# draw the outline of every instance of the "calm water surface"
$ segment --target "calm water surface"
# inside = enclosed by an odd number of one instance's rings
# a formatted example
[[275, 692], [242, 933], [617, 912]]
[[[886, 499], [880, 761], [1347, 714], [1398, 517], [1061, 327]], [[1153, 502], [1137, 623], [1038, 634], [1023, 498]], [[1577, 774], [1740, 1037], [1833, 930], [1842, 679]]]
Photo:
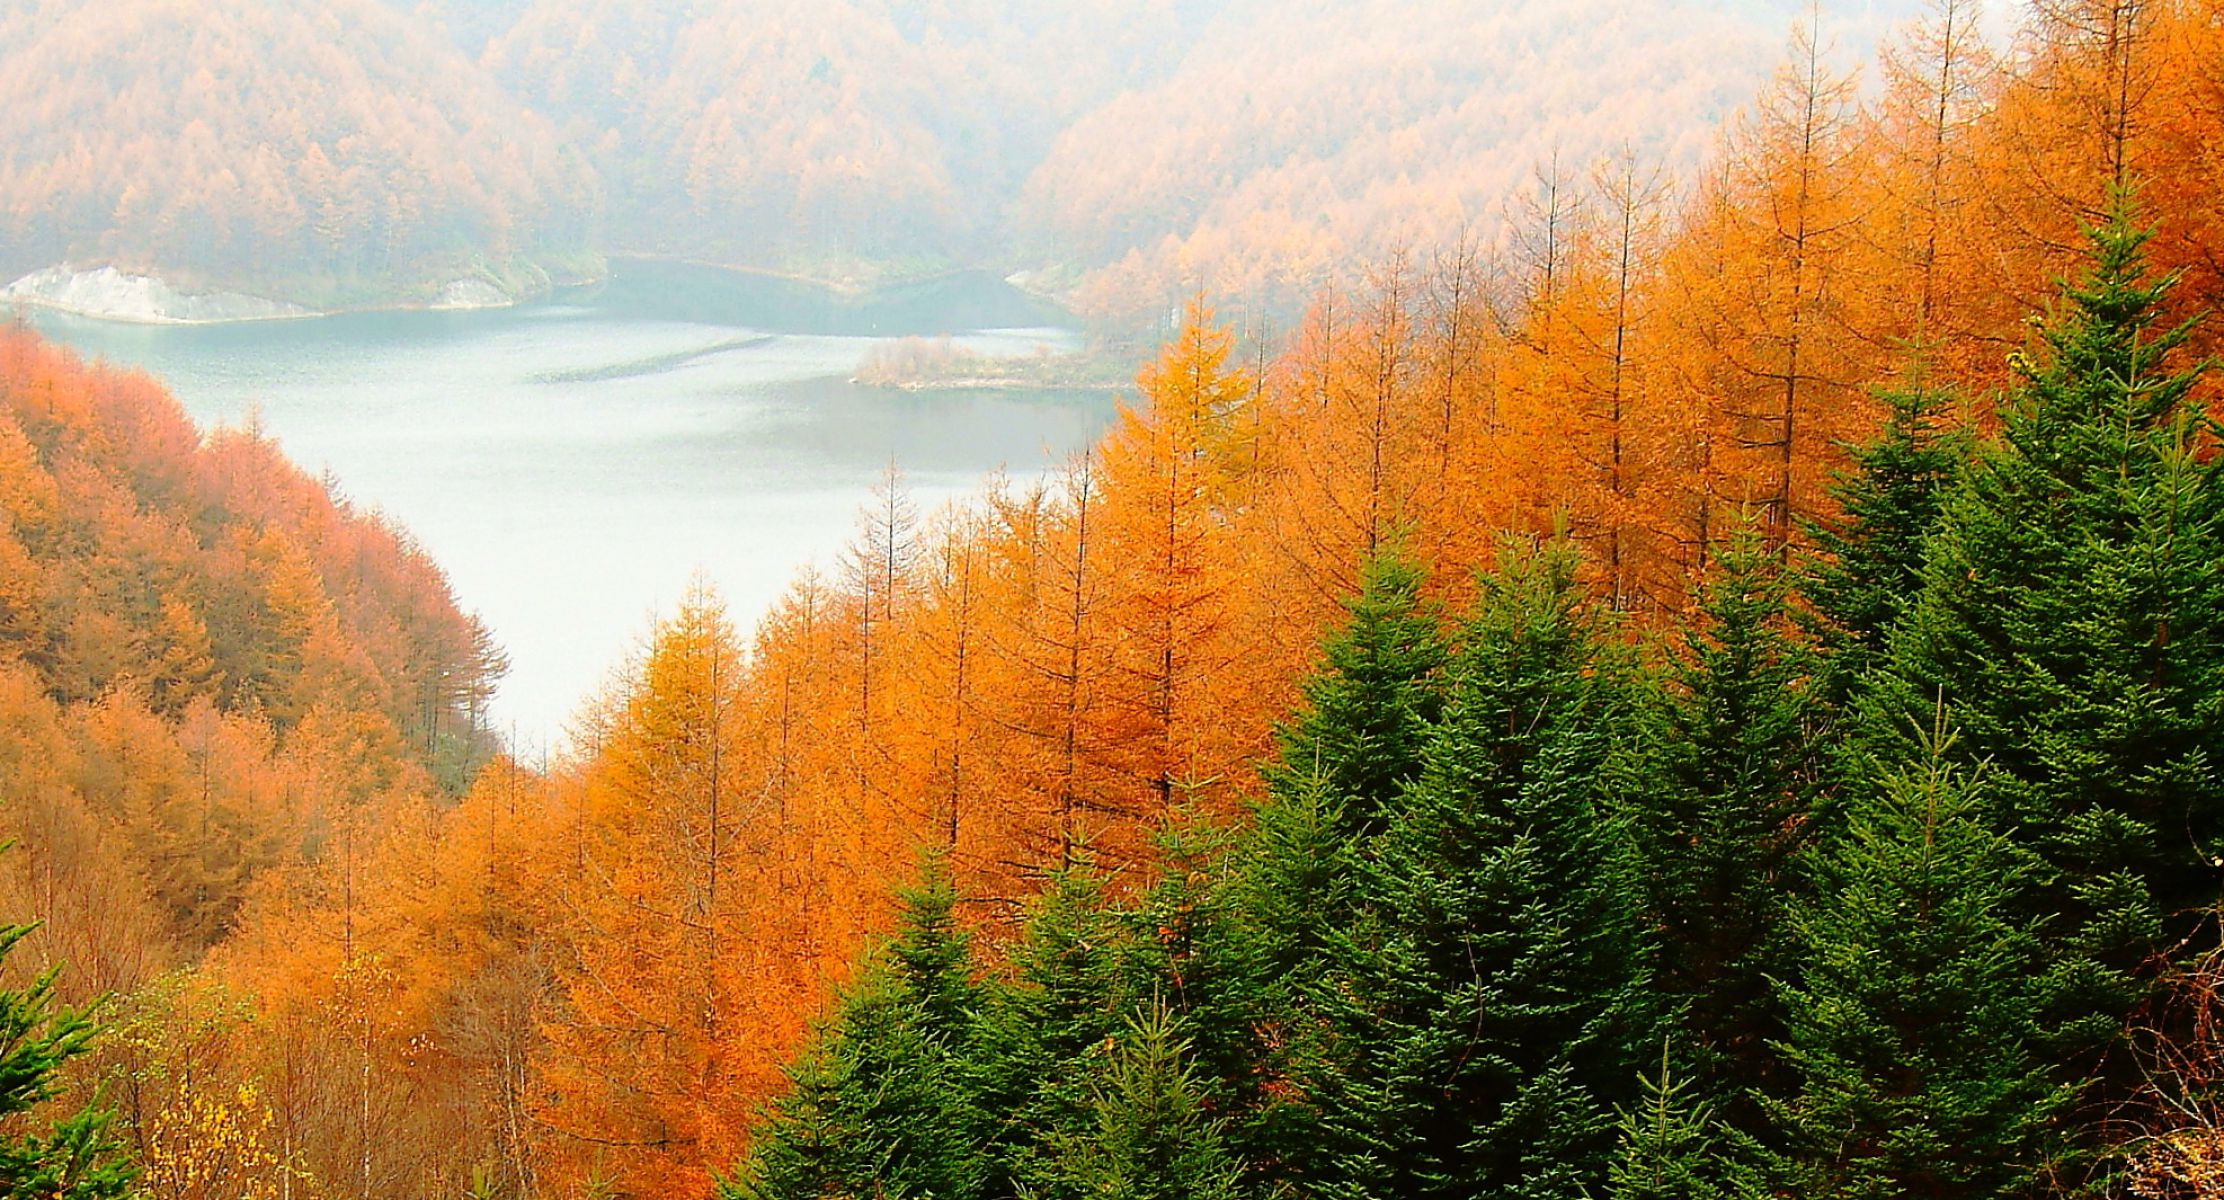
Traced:
[[239, 424], [253, 413], [305, 469], [330, 471], [351, 500], [397, 518], [447, 570], [461, 603], [491, 624], [514, 661], [496, 711], [527, 753], [560, 741], [567, 718], [610, 674], [699, 571], [721, 591], [745, 630], [805, 564], [832, 565], [877, 477], [893, 458], [921, 512], [973, 491], [993, 469], [1027, 476], [1093, 439], [1113, 414], [1109, 395], [1071, 392], [898, 392], [857, 387], [846, 380], [875, 343], [910, 335], [944, 335], [985, 354], [1022, 355], [1079, 344], [1071, 323], [991, 278], [966, 276], [849, 303], [798, 284], [670, 264], [617, 263], [610, 283], [506, 311], [356, 314], [306, 321], [217, 326], [137, 326], [36, 313], [36, 326], [91, 356], [145, 368], [164, 380], [200, 422]]

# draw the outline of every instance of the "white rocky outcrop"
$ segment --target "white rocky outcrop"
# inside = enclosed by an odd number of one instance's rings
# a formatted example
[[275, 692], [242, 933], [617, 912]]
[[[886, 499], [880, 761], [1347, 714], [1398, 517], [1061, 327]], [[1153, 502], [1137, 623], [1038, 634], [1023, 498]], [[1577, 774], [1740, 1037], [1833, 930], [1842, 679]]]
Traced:
[[493, 284], [481, 278], [460, 278], [445, 284], [429, 307], [437, 310], [462, 310], [507, 307], [517, 303], [516, 299]]
[[88, 271], [75, 271], [65, 267], [48, 268], [22, 277], [0, 289], [0, 301], [34, 305], [103, 319], [160, 324], [186, 324], [307, 317], [318, 315], [312, 310], [282, 301], [230, 292], [184, 293], [154, 276], [129, 274], [111, 266]]

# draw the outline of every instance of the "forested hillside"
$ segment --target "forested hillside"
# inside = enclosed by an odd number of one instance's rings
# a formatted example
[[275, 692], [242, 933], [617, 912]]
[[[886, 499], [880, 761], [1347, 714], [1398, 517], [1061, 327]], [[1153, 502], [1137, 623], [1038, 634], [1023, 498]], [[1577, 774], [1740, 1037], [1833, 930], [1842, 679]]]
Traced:
[[996, 2], [925, 6], [871, 0], [787, 7], [732, 2], [680, 6], [607, 0], [537, 0], [486, 49], [485, 64], [514, 92], [557, 119], [575, 144], [588, 148], [612, 189], [609, 228], [616, 248], [800, 268], [834, 275], [951, 261], [1002, 262], [1009, 199], [1061, 127], [1120, 89], [1162, 75], [1211, 4], [1013, 6]]
[[1697, 165], [1725, 117], [1747, 98], [1781, 45], [1790, 15], [1699, 4], [1412, 5], [1318, 2], [1273, 5], [1271, 15], [1239, 5], [1205, 28], [1165, 79], [1113, 96], [1063, 129], [1020, 193], [1019, 227], [1041, 241], [1044, 260], [1072, 266], [1083, 311], [1130, 317], [1197, 287], [1266, 312], [1327, 285], [1353, 283], [1348, 265], [1397, 250], [1450, 245], [1464, 236], [1497, 253], [1522, 252], [1499, 243], [1507, 226], [1568, 203], [1598, 159], [1626, 151], [1654, 171], [1686, 172]]
[[263, 871], [317, 857], [377, 798], [434, 795], [469, 778], [487, 749], [473, 717], [501, 673], [501, 658], [482, 628], [457, 610], [440, 573], [396, 530], [349, 507], [250, 429], [200, 434], [152, 380], [88, 368], [17, 328], [0, 333], [0, 581], [0, 765], [0, 818], [19, 847], [0, 861], [7, 908], [46, 920], [25, 951], [72, 964], [71, 994], [130, 989], [200, 955], [224, 935]]
[[185, 291], [235, 291], [319, 307], [395, 299], [433, 300], [452, 281], [475, 278], [520, 293], [546, 287], [550, 277], [596, 270], [591, 231], [598, 207], [591, 172], [543, 121], [512, 100], [438, 36], [373, 0], [344, 0], [309, 7], [249, 0], [204, 5], [163, 0], [33, 0], [0, 17], [0, 222], [0, 272], [11, 278], [56, 265], [158, 275]]
[[[119, 999], [101, 1049], [85, 1057], [154, 1196], [474, 1196], [1858, 1197], [2207, 1196], [2218, 1188], [2218, 840], [2224, 837], [2224, 486], [2216, 425], [2224, 30], [2216, 0], [2050, 6], [2003, 55], [1959, 0], [1941, 0], [1862, 87], [1805, 35], [1679, 188], [1621, 156], [1570, 164], [1559, 201], [1526, 210], [1502, 259], [1441, 243], [1352, 265], [1366, 285], [1325, 292], [1286, 341], [1243, 345], [1200, 296], [1103, 443], [1046, 478], [993, 481], [976, 502], [920, 513], [892, 472], [835, 570], [806, 576], [753, 628], [701, 590], [659, 625], [556, 762], [489, 761], [455, 797], [434, 785], [468, 762], [469, 700], [496, 660], [401, 541], [287, 472], [252, 434], [192, 435], [148, 384], [84, 370], [17, 334], [4, 366], [29, 484], [1, 494], [38, 598], [6, 601], [26, 728], [99, 768], [34, 788], [11, 814], [66, 800], [96, 838], [217, 811], [209, 724], [285, 773], [266, 802], [308, 823], [242, 816], [284, 843], [238, 889], [191, 882], [172, 942], [109, 936], [101, 879], [32, 871], [15, 902]], [[260, 462], [178, 513], [177, 553], [275, 529], [260, 630], [197, 598], [211, 672], [167, 665], [193, 626], [159, 598], [83, 623], [70, 574], [146, 536], [42, 542], [42, 515], [117, 509], [38, 498], [115, 462], [218, 464]], [[103, 859], [157, 898], [171, 856], [141, 847]], [[45, 411], [88, 412], [84, 469], [42, 432]], [[214, 945], [116, 967], [98, 946]], [[132, 513], [201, 493], [129, 482]], [[359, 699], [335, 748], [329, 690]]]
[[[1594, 158], [1626, 146], [1649, 162], [1690, 169], [1723, 116], [1763, 78], [1796, 5], [1493, 5], [1464, 0], [1382, 6], [1211, 0], [1033, 5], [856, 0], [808, 5], [624, 0], [355, 0], [309, 9], [262, 0], [199, 4], [38, 0], [0, 18], [0, 180], [12, 197], [0, 227], [0, 272], [12, 278], [53, 266], [157, 275], [182, 292], [235, 291], [319, 308], [374, 301], [433, 302], [456, 280], [478, 280], [512, 297], [597, 270], [601, 253], [657, 253], [863, 284], [965, 265], [1034, 272], [1034, 282], [1117, 329], [1151, 328], [1185, 290], [1200, 287], [1279, 316], [1293, 316], [1322, 284], [1351, 282], [1348, 264], [1396, 248], [1502, 235], [1507, 207], [1557, 153], [1549, 184], [1569, 187]], [[1832, 19], [1856, 52], [1910, 5], [1847, 5]]]

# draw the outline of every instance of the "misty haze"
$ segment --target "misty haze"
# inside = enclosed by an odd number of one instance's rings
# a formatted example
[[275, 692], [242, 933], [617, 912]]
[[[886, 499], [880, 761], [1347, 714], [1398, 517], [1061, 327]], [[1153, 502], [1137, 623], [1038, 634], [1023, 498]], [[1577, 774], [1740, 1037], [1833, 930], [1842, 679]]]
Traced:
[[0, 0], [0, 1200], [2195, 1200], [2224, 1191], [2224, 321], [2224, 0]]

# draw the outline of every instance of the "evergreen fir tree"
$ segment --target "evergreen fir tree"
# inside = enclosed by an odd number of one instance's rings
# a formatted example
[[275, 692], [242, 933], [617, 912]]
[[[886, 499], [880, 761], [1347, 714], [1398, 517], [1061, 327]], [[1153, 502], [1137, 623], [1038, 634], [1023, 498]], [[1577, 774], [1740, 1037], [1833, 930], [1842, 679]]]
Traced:
[[[0, 1118], [7, 1121], [5, 1134], [0, 1134], [0, 1200], [120, 1200], [131, 1193], [135, 1170], [121, 1157], [122, 1145], [107, 1132], [113, 1114], [96, 1104], [59, 1118], [44, 1135], [24, 1130], [24, 1113], [61, 1095], [59, 1074], [64, 1065], [87, 1051], [97, 1031], [92, 1009], [57, 1007], [54, 994], [59, 968], [44, 971], [22, 988], [0, 990]], [[37, 926], [0, 926], [0, 960], [4, 960]]]
[[1609, 801], [1610, 776], [1630, 719], [1620, 673], [1602, 659], [1594, 625], [1599, 613], [1577, 599], [1573, 554], [1560, 545], [1534, 554], [1509, 553], [1484, 593], [1451, 676], [1444, 720], [1428, 748], [1425, 769], [1364, 855], [1358, 878], [1363, 911], [1335, 985], [1324, 991], [1343, 1043], [1336, 1049], [1345, 1072], [1321, 1097], [1340, 1157], [1340, 1177], [1318, 1182], [1320, 1195], [1361, 1197], [1573, 1197], [1603, 1180], [1613, 1144], [1612, 1108], [1630, 1096], [1646, 1050], [1658, 1037], [1624, 838]]
[[1196, 1090], [1224, 1125], [1226, 1143], [1260, 1185], [1292, 1182], [1317, 1171], [1323, 1146], [1312, 1088], [1328, 1071], [1313, 998], [1351, 912], [1351, 843], [1363, 827], [1378, 825], [1390, 799], [1418, 769], [1422, 745], [1439, 707], [1439, 675], [1447, 656], [1439, 621], [1421, 596], [1421, 572], [1396, 546], [1386, 546], [1364, 565], [1362, 592], [1349, 602], [1350, 621], [1325, 640], [1323, 670], [1307, 685], [1302, 713], [1279, 730], [1281, 755], [1261, 769], [1271, 786], [1244, 831], [1188, 829], [1164, 838], [1165, 868], [1137, 904], [1114, 915], [1122, 930], [1114, 996], [1165, 996]]
[[957, 921], [958, 892], [945, 853], [933, 850], [927, 854], [919, 880], [908, 889], [898, 889], [899, 929], [886, 954], [895, 976], [925, 1020], [954, 1049], [962, 1049], [969, 1040], [984, 992], [976, 981], [970, 935]]
[[1020, 1195], [1036, 1200], [1232, 1200], [1244, 1195], [1241, 1169], [1221, 1138], [1222, 1123], [1206, 1111], [1196, 1079], [1184, 1059], [1187, 1043], [1177, 1037], [1173, 1020], [1162, 1003], [1129, 1020], [1099, 1079], [1091, 1083], [1086, 1120], [1078, 1129], [1057, 1131], [1036, 1163], [1037, 1177], [1022, 1187]]
[[790, 1073], [792, 1091], [776, 1103], [748, 1163], [719, 1189], [724, 1200], [797, 1200], [833, 1195], [917, 1196], [951, 1200], [980, 1195], [985, 1176], [983, 1112], [975, 1100], [970, 1057], [982, 991], [972, 979], [969, 940], [954, 919], [955, 890], [945, 864], [933, 857], [917, 886], [901, 894], [903, 906], [898, 934], [847, 995], [833, 1023]]
[[1229, 873], [1219, 919], [1207, 932], [1213, 953], [1232, 963], [1236, 1002], [1227, 1018], [1237, 1022], [1244, 1055], [1220, 1067], [1238, 1084], [1228, 1132], [1229, 1141], [1262, 1184], [1303, 1185], [1333, 1172], [1332, 1140], [1325, 1135], [1320, 1097], [1341, 1071], [1334, 1038], [1321, 1013], [1336, 1006], [1334, 991], [1354, 909], [1354, 843], [1342, 804], [1330, 795], [1325, 779], [1277, 789], [1259, 807]]
[[988, 1195], [1009, 1196], [1021, 1181], [1043, 1177], [1043, 1157], [1059, 1135], [1082, 1129], [1090, 1119], [1091, 1084], [1102, 1071], [1128, 1008], [1125, 926], [1106, 903], [1100, 883], [1085, 863], [1056, 873], [1035, 903], [1023, 938], [1011, 953], [1011, 983], [996, 990], [981, 1027], [977, 1056], [980, 1104], [991, 1117], [987, 1147]]
[[1354, 913], [1355, 844], [1383, 828], [1404, 788], [1420, 772], [1423, 754], [1442, 710], [1443, 674], [1451, 655], [1440, 616], [1422, 594], [1423, 572], [1395, 540], [1383, 543], [1361, 567], [1361, 592], [1347, 603], [1348, 620], [1324, 641], [1322, 667], [1306, 684], [1300, 714], [1278, 730], [1278, 757], [1263, 770], [1270, 787], [1233, 855], [1217, 920], [1208, 933], [1212, 953], [1229, 963], [1242, 1055], [1219, 1063], [1209, 1051], [1198, 1056], [1234, 1082], [1228, 1138], [1261, 1183], [1298, 1186], [1333, 1171], [1317, 1097], [1339, 1069], [1319, 1011]]
[[1202, 860], [1195, 847], [1176, 841], [1161, 879], [1122, 920], [1128, 929], [1121, 995], [1166, 997], [1199, 1093], [1224, 1125], [1225, 1143], [1247, 1170], [1247, 1182], [1266, 1190], [1319, 1177], [1327, 1163], [1317, 1092], [1338, 1070], [1320, 1015], [1324, 990], [1332, 985], [1352, 906], [1352, 844], [1339, 804], [1328, 798], [1325, 781], [1318, 778], [1270, 794], [1233, 846]]
[[1950, 739], [1933, 733], [1925, 760], [1857, 794], [1846, 830], [1821, 863], [1826, 892], [1800, 908], [1796, 920], [1803, 951], [1797, 973], [1782, 987], [1789, 1027], [1786, 1054], [1801, 1083], [1792, 1100], [1770, 1103], [1782, 1149], [1771, 1170], [1779, 1188], [1807, 1198], [2002, 1197], [2025, 1193], [2049, 1161], [2048, 1127], [2071, 1093], [2047, 1081], [2048, 1066], [2037, 1051], [2041, 945], [2014, 903], [2029, 864], [1992, 825], [1975, 779], [1949, 764]]
[[1661, 950], [1660, 986], [1679, 1003], [1707, 1092], [1732, 1120], [1745, 1118], [1745, 1094], [1774, 1087], [1781, 1070], [1772, 1046], [1782, 1029], [1768, 977], [1788, 967], [1784, 904], [1796, 892], [1795, 859], [1812, 840], [1822, 791], [1822, 759], [1830, 722], [1815, 689], [1817, 661], [1787, 610], [1788, 583], [1780, 559], [1749, 529], [1730, 543], [1702, 597], [1696, 621], [1681, 634], [1663, 699], [1648, 722], [1645, 781], [1630, 803], [1649, 910]]
[[1695, 1096], [1692, 1081], [1674, 1076], [1669, 1041], [1663, 1040], [1658, 1072], [1644, 1076], [1642, 1102], [1621, 1112], [1618, 1151], [1610, 1171], [1607, 1194], [1610, 1200], [1717, 1200], [1725, 1194], [1718, 1179], [1718, 1138], [1712, 1110]]
[[1437, 612], [1421, 595], [1425, 574], [1395, 541], [1384, 543], [1362, 566], [1361, 591], [1347, 602], [1349, 621], [1324, 645], [1323, 666], [1305, 686], [1300, 714], [1278, 731], [1278, 759], [1265, 770], [1269, 783], [1278, 793], [1297, 793], [1317, 776], [1343, 808], [1342, 817], [1357, 831], [1378, 831], [1386, 816], [1386, 807], [1419, 772], [1422, 753], [1442, 705], [1442, 672], [1450, 657]]
[[1863, 707], [1872, 744], [1888, 746], [1905, 721], [1943, 699], [1962, 729], [1962, 759], [1997, 767], [1996, 793], [2014, 839], [2041, 862], [2025, 879], [2023, 901], [2051, 947], [2052, 1015], [2068, 1078], [2087, 1074], [2145, 992], [2141, 977], [2152, 954], [2193, 935], [2224, 878], [2224, 782], [2215, 755], [2224, 738], [2224, 465], [2205, 450], [2213, 431], [2191, 394], [2203, 368], [2169, 369], [2189, 329], [2158, 327], [2172, 278], [2150, 279], [2129, 193], [2117, 194], [2106, 221], [2090, 231], [2094, 265], [2040, 330], [2041, 354], [2019, 363], [2024, 381], [2004, 407], [2002, 435], [1984, 447], [1947, 500], [1928, 550], [1921, 594], [1893, 640], [1893, 663]]
[[1239, 898], [1225, 874], [1231, 862], [1228, 829], [1209, 826], [1168, 831], [1161, 836], [1163, 864], [1153, 885], [1116, 914], [1122, 930], [1121, 977], [1114, 994], [1123, 997], [1161, 997], [1180, 1037], [1197, 1086], [1215, 1112], [1227, 1119], [1261, 1105], [1260, 1051], [1253, 1022], [1261, 1018], [1258, 969], [1240, 938], [1233, 936], [1232, 906]]
[[1924, 552], [1944, 500], [1970, 453], [1966, 436], [1948, 420], [1956, 398], [1927, 381], [1919, 352], [1904, 385], [1878, 394], [1887, 411], [1884, 426], [1873, 441], [1849, 448], [1850, 469], [1838, 477], [1830, 490], [1840, 509], [1837, 519], [1810, 526], [1814, 549], [1802, 590], [1818, 617], [1825, 654], [1822, 693], [1833, 706], [1847, 703], [1862, 678], [1885, 662], [1890, 636], [1921, 589]]

